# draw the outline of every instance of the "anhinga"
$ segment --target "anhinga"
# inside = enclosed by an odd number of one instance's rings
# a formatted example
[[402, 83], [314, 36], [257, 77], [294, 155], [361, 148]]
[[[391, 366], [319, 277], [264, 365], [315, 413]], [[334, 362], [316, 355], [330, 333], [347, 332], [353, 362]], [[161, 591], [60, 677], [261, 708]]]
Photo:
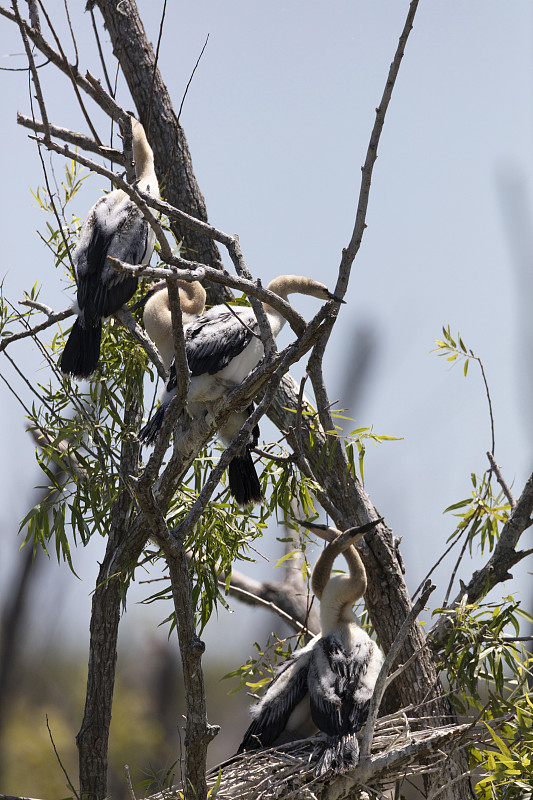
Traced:
[[[295, 652], [277, 673], [261, 700], [251, 710], [253, 720], [245, 734], [238, 753], [310, 736], [319, 729], [327, 735], [326, 745], [321, 749], [315, 769], [317, 776], [332, 768], [339, 773], [352, 769], [358, 764], [359, 750], [356, 734], [365, 722], [375, 683], [383, 661], [381, 650], [358, 625], [352, 606], [366, 591], [366, 572], [354, 544], [381, 520], [377, 520], [358, 528], [354, 528], [332, 539], [318, 558], [312, 574], [312, 589], [320, 604], [321, 633], [305, 647]], [[342, 552], [349, 566], [349, 574], [330, 576], [334, 560]], [[306, 525], [323, 538], [331, 539], [326, 526]]]
[[[166, 281], [161, 281], [152, 287], [142, 302], [144, 305], [143, 320], [146, 331], [151, 339], [156, 345], [166, 370], [168, 371], [174, 358], [174, 344], [170, 304]], [[204, 312], [206, 296], [205, 289], [199, 281], [190, 282], [178, 280], [178, 287], [182, 317], [182, 323], [184, 327], [195, 320]]]
[[[119, 310], [133, 295], [137, 288], [138, 278], [115, 270], [107, 260], [109, 255], [132, 265], [148, 264], [156, 241], [154, 231], [138, 207], [122, 189], [116, 189], [99, 199], [91, 209], [83, 226], [78, 243], [73, 253], [73, 261], [76, 269], [77, 299], [75, 310], [78, 316], [73, 326], [63, 352], [59, 365], [62, 372], [80, 378], [87, 378], [95, 371], [99, 359], [102, 328], [102, 320]], [[133, 149], [136, 168], [137, 184], [140, 189], [155, 196], [160, 192], [154, 168], [153, 154], [141, 124], [132, 117]]]
[[[210, 412], [214, 403], [232, 388], [240, 384], [262, 359], [264, 351], [255, 314], [251, 308], [230, 308], [218, 304], [184, 327], [186, 354], [191, 377], [188, 399], [188, 412], [194, 417]], [[239, 505], [262, 502], [263, 496], [250, 452], [257, 442], [259, 432], [256, 425], [247, 443], [229, 464], [228, 475], [230, 491]], [[267, 288], [285, 300], [289, 294], [296, 293], [313, 296], [321, 300], [336, 299], [323, 284], [306, 277], [283, 274], [271, 281]], [[170, 375], [160, 408], [140, 431], [139, 439], [146, 444], [153, 443], [162, 424], [166, 409], [177, 390], [175, 367], [171, 365]], [[251, 412], [249, 406], [245, 411], [233, 413], [219, 432], [220, 439], [227, 446], [242, 427]], [[263, 303], [274, 337], [278, 336], [286, 319], [269, 304]], [[165, 301], [164, 292], [158, 302], [162, 305]], [[157, 293], [153, 299], [157, 303]], [[171, 324], [168, 316], [169, 331]]]

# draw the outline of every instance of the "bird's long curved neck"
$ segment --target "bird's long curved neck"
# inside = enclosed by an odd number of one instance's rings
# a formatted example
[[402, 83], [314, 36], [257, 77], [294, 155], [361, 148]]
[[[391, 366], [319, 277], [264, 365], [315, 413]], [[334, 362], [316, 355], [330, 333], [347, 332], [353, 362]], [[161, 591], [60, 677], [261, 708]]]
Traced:
[[[145, 307], [143, 320], [148, 334], [157, 347], [167, 371], [174, 356], [174, 346], [172, 330], [172, 318], [166, 282], [162, 282], [154, 287]], [[197, 316], [201, 315], [205, 306], [206, 293], [202, 285], [198, 281], [190, 282], [178, 280], [178, 285], [182, 315], [182, 321], [184, 325], [188, 323]]]
[[142, 124], [135, 120], [132, 125], [133, 143], [133, 150], [136, 168], [136, 176], [141, 190], [148, 191], [155, 196], [159, 194], [159, 188], [155, 170], [153, 152], [149, 144]]
[[[316, 297], [320, 299], [327, 299], [329, 293], [326, 286], [310, 278], [304, 276], [288, 275], [281, 275], [274, 279], [268, 284], [267, 289], [287, 301], [289, 294], [299, 293]], [[286, 321], [284, 317], [268, 303], [264, 303], [264, 308], [275, 336], [279, 333]]]
[[[345, 546], [339, 545], [339, 539], [328, 544], [317, 560], [313, 571], [311, 583], [314, 594], [321, 602], [321, 625], [323, 634], [335, 624], [341, 621], [351, 621], [352, 617], [351, 607], [356, 600], [363, 596], [367, 585], [366, 570], [356, 549], [353, 545]], [[349, 575], [331, 577], [331, 571], [335, 559], [342, 551], [349, 568]]]

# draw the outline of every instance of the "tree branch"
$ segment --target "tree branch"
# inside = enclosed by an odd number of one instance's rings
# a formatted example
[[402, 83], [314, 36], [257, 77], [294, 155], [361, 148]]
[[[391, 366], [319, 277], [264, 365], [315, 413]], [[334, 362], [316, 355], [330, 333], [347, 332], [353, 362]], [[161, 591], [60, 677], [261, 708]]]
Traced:
[[[75, 146], [94, 153], [119, 164], [124, 165], [124, 155], [122, 151], [112, 147], [99, 144], [93, 139], [81, 133], [75, 132], [65, 128], [49, 124], [48, 125], [49, 134], [69, 143]], [[22, 126], [35, 132], [44, 132], [45, 128], [43, 122], [38, 121], [17, 112], [17, 124]]]
[[208, 725], [203, 674], [201, 664], [201, 658], [206, 646], [198, 637], [195, 630], [192, 594], [192, 585], [187, 565], [187, 560], [182, 538], [174, 532], [169, 532], [162, 514], [149, 487], [143, 487], [138, 484], [137, 497], [151, 534], [163, 551], [169, 569], [184, 679], [186, 707], [186, 738], [184, 791], [186, 800], [205, 800], [207, 795], [206, 768], [207, 749], [210, 742], [219, 731], [219, 726]]
[[[497, 584], [512, 578], [509, 569], [524, 558], [530, 551], [516, 551], [516, 547], [523, 532], [532, 524], [533, 504], [533, 473], [527, 481], [521, 495], [501, 531], [499, 539], [491, 556], [483, 568], [475, 572], [467, 585], [463, 587], [451, 604], [450, 609], [456, 608], [466, 595], [467, 603], [471, 604], [476, 602], [483, 597]], [[428, 634], [436, 644], [443, 643], [452, 628], [453, 623], [448, 614], [442, 614]]]
[[425, 586], [419, 599], [411, 609], [386, 655], [376, 682], [370, 704], [363, 738], [360, 749], [360, 758], [362, 762], [370, 756], [372, 742], [378, 713], [387, 684], [387, 680], [390, 670], [414, 624], [426, 604], [429, 597], [436, 587], [428, 581]]
[[[270, 610], [277, 615], [297, 633], [312, 637], [319, 632], [319, 627], [315, 624], [306, 623], [307, 611], [307, 604], [302, 603], [302, 597], [288, 592], [285, 583], [267, 581], [261, 582], [248, 577], [238, 571], [232, 570], [228, 593], [246, 605], [261, 606]], [[225, 587], [225, 577], [223, 573], [219, 579], [219, 586]]]

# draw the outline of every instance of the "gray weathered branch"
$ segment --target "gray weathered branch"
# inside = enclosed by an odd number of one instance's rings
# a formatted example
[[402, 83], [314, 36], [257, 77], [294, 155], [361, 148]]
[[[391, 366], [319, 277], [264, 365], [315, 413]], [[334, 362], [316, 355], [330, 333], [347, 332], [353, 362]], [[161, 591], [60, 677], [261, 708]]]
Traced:
[[[486, 595], [494, 586], [513, 577], [509, 571], [512, 567], [528, 555], [530, 551], [517, 551], [516, 548], [523, 532], [532, 525], [533, 503], [533, 473], [527, 481], [521, 495], [501, 531], [500, 536], [492, 554], [485, 565], [479, 570], [475, 572], [467, 585], [463, 586], [451, 604], [449, 609], [455, 609], [465, 597], [468, 604], [476, 602]], [[442, 614], [428, 634], [435, 643], [439, 643], [444, 640], [452, 628], [453, 624], [449, 614]]]

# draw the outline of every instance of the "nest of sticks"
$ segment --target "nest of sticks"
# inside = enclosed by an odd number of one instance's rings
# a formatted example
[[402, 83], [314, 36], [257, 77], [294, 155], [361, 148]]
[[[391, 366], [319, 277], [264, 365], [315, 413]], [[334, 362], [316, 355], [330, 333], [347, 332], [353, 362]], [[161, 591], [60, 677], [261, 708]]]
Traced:
[[[431, 718], [410, 718], [405, 712], [401, 711], [381, 718], [377, 722], [369, 758], [362, 760], [355, 769], [340, 776], [331, 771], [319, 778], [314, 775], [314, 767], [317, 760], [317, 746], [324, 738], [323, 734], [271, 748], [244, 753], [211, 769], [207, 774], [208, 786], [218, 800], [297, 800], [320, 800], [333, 797], [337, 800], [357, 797], [358, 790], [372, 789], [372, 793], [385, 791], [404, 778], [438, 773], [443, 770], [450, 751], [465, 746], [473, 740], [478, 742], [491, 738], [485, 725], [473, 723], [431, 727]], [[155, 796], [154, 800], [164, 800], [177, 794], [176, 789]], [[333, 782], [336, 788], [331, 791]]]

